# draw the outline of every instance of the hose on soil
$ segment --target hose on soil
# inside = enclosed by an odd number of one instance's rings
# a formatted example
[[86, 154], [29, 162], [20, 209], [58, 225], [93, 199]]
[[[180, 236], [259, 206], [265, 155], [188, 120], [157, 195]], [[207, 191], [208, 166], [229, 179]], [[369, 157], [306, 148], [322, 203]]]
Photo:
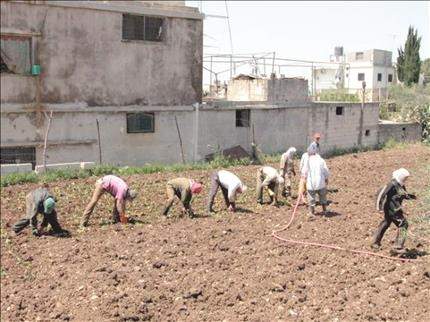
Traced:
[[290, 219], [287, 225], [278, 230], [274, 230], [272, 233], [272, 237], [283, 242], [287, 243], [303, 245], [307, 246], [311, 246], [343, 251], [369, 256], [373, 256], [387, 259], [400, 261], [405, 262], [421, 262], [422, 260], [417, 259], [405, 258], [389, 256], [372, 252], [367, 251], [350, 249], [333, 245], [319, 243], [313, 242], [309, 242], [280, 237], [278, 234], [288, 229], [292, 223], [295, 217], [297, 210], [302, 198], [302, 194], [300, 192], [295, 205]]

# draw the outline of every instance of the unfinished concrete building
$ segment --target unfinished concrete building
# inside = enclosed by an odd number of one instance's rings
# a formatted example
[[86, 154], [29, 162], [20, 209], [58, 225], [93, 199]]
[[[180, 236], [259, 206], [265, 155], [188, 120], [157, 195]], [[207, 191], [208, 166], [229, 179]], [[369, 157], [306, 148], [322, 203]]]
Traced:
[[[305, 151], [315, 130], [322, 133], [322, 151], [326, 152], [335, 148], [349, 148], [359, 145], [375, 145], [380, 141], [378, 120], [379, 108], [378, 103], [367, 103], [362, 111], [360, 104], [336, 102], [330, 103], [314, 103], [308, 98], [308, 80], [296, 78], [269, 78], [239, 77], [228, 84], [227, 100], [202, 103], [203, 15], [194, 8], [186, 7], [184, 1], [130, 1], [118, 2], [54, 1], [8, 1], [1, 4], [1, 163], [28, 162], [41, 165], [45, 139], [47, 143], [46, 163], [77, 162], [98, 162], [116, 165], [143, 165], [149, 163], [168, 163], [198, 161], [219, 150], [241, 145], [249, 153], [253, 139], [264, 153], [280, 152], [292, 146]], [[407, 137], [409, 130], [402, 130]], [[45, 136], [49, 124], [50, 132]]]

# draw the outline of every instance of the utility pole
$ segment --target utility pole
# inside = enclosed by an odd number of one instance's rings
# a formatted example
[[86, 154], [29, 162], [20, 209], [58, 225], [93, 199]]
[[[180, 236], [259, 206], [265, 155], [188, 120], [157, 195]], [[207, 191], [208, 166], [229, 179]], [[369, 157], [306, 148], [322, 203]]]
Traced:
[[358, 137], [358, 146], [361, 147], [362, 145], [363, 126], [364, 118], [364, 111], [365, 97], [365, 93], [366, 83], [364, 80], [362, 83], [362, 100], [360, 114], [359, 134]]

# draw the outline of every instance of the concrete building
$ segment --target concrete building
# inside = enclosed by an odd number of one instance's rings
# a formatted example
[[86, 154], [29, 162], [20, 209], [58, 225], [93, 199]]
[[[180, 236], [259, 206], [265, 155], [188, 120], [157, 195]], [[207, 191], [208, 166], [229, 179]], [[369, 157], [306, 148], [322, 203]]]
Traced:
[[345, 85], [349, 90], [350, 93], [361, 93], [362, 81], [366, 82], [367, 99], [374, 101], [380, 101], [386, 98], [388, 86], [396, 82], [396, 76], [392, 61], [392, 52], [383, 50], [374, 49], [358, 52], [349, 52], [346, 57], [345, 78]]
[[358, 94], [361, 98], [362, 88], [362, 82], [366, 81], [366, 99], [369, 101], [380, 101], [386, 98], [387, 94], [387, 90], [390, 85], [396, 83], [396, 75], [392, 60], [392, 52], [383, 50], [373, 49], [371, 50], [356, 52], [350, 52], [343, 56], [336, 56], [336, 60], [332, 59], [330, 61], [337, 64], [331, 66], [315, 68], [314, 73], [314, 78], [316, 93], [320, 93], [325, 90], [344, 89], [351, 94]]
[[156, 1], [117, 2], [55, 1], [2, 1], [1, 7], [1, 163], [31, 163], [33, 167], [42, 164], [46, 130], [50, 124], [47, 140], [47, 163], [101, 162], [116, 165], [143, 165], [149, 163], [170, 163], [201, 160], [218, 150], [240, 145], [250, 153], [253, 136], [263, 153], [280, 152], [293, 145], [302, 151], [307, 147], [315, 130], [322, 133], [322, 152], [336, 148], [349, 148], [359, 145], [375, 145], [379, 143], [378, 104], [368, 102], [362, 112], [360, 104], [346, 103], [313, 103], [308, 96], [307, 80], [286, 78], [256, 79], [251, 77], [235, 79], [228, 86], [227, 100], [202, 104], [202, 57], [203, 39], [202, 16], [196, 9], [186, 7], [183, 1], [160, 2]]
[[[58, 155], [59, 159], [87, 158], [89, 152], [95, 148], [94, 137], [87, 132], [95, 129], [95, 118], [84, 118], [80, 124], [79, 113], [86, 110], [105, 111], [110, 111], [113, 120], [118, 117], [117, 111], [123, 111], [124, 122], [118, 128], [112, 127], [108, 118], [101, 126], [117, 134], [122, 144], [132, 146], [140, 139], [145, 140], [147, 135], [133, 132], [154, 130], [153, 115], [138, 112], [168, 108], [179, 109], [201, 101], [203, 30], [203, 15], [195, 8], [186, 7], [184, 1], [7, 1], [1, 1], [1, 138], [2, 162], [19, 158], [35, 163], [41, 163], [41, 147], [47, 122], [42, 112], [52, 110], [61, 113], [55, 113], [49, 138], [48, 156]], [[121, 135], [121, 130], [125, 128], [125, 117], [132, 133]]]

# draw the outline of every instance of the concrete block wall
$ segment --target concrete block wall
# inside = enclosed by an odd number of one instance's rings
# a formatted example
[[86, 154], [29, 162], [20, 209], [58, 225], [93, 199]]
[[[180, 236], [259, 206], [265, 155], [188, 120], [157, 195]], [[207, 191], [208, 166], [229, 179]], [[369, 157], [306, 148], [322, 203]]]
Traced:
[[30, 163], [23, 163], [19, 164], [1, 164], [0, 169], [1, 167], [1, 174], [2, 176], [7, 174], [14, 173], [25, 173], [32, 172], [32, 164]]
[[401, 142], [414, 142], [421, 141], [422, 138], [421, 133], [421, 125], [418, 123], [403, 123], [405, 122], [398, 123], [387, 121], [382, 121], [378, 124], [379, 134], [379, 143], [382, 144], [386, 142], [391, 139]]

